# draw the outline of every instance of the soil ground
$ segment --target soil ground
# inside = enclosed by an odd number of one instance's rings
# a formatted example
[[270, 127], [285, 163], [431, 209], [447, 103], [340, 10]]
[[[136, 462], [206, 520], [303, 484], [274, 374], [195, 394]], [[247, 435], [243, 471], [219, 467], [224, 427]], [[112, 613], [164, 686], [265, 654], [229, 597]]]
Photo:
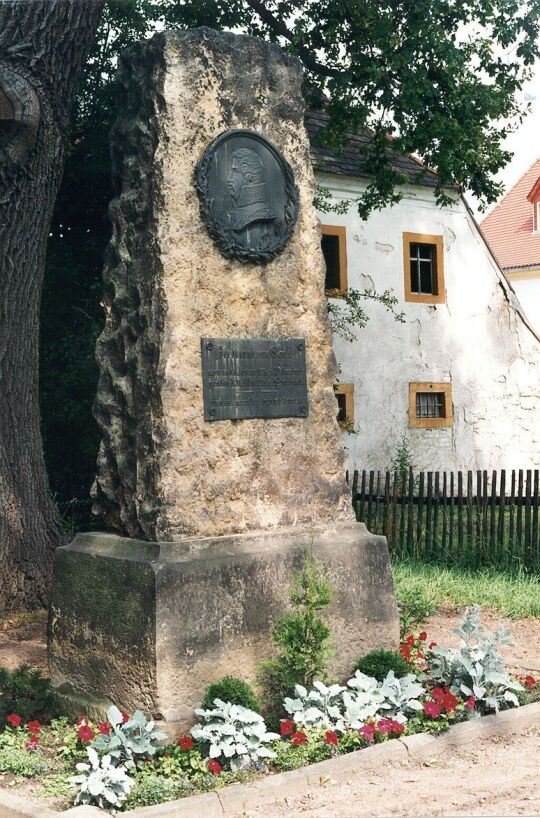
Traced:
[[[384, 816], [513, 816], [521, 815], [540, 816], [540, 728], [532, 727], [512, 736], [492, 738], [430, 760], [389, 763], [379, 770], [365, 773], [362, 778], [338, 784], [325, 782], [299, 798], [280, 798], [277, 791], [275, 803], [233, 818], [287, 818], [299, 815], [303, 818], [378, 818]], [[46, 671], [46, 613], [38, 612], [36, 621], [20, 623], [16, 618], [0, 623], [0, 664], [12, 669], [23, 661]], [[509, 666], [514, 672], [540, 674], [540, 618], [507, 622], [516, 643], [503, 651]], [[452, 632], [461, 617], [461, 610], [448, 605], [440, 608], [424, 627], [430, 640], [447, 647], [458, 641]], [[497, 612], [484, 610], [482, 618], [483, 623], [494, 630], [503, 620]], [[28, 782], [19, 790], [30, 796], [33, 785]], [[42, 803], [52, 806], [55, 801], [47, 799]], [[8, 782], [0, 780], [0, 787]]]

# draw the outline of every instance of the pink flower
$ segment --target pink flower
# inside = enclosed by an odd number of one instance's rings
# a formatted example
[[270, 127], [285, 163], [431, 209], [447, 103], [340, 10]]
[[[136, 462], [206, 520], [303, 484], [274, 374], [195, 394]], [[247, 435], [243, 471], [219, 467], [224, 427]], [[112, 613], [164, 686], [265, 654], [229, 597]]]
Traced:
[[524, 683], [528, 689], [532, 688], [536, 686], [536, 682], [535, 678], [531, 675], [526, 675], [524, 678]]
[[17, 728], [21, 725], [22, 719], [23, 718], [19, 716], [16, 714], [12, 713], [7, 716], [7, 721], [12, 728]]
[[285, 719], [280, 721], [280, 736], [286, 736], [290, 735], [296, 730], [296, 725], [294, 721], [289, 719]]
[[436, 687], [431, 690], [431, 695], [434, 700], [438, 703], [441, 704], [445, 694], [444, 693], [443, 689], [440, 687]]
[[307, 737], [305, 733], [301, 731], [297, 731], [291, 735], [291, 742], [294, 746], [298, 746], [303, 745], [307, 742]]
[[435, 719], [441, 715], [441, 706], [435, 702], [431, 701], [426, 701], [423, 706], [423, 710], [425, 715], [431, 718]]
[[399, 735], [403, 733], [405, 729], [405, 725], [395, 720], [391, 720], [390, 722], [391, 726], [391, 732]]
[[382, 734], [386, 734], [392, 732], [392, 721], [386, 718], [381, 718], [377, 723], [376, 727], [377, 727], [378, 732]]
[[325, 743], [328, 745], [332, 745], [337, 746], [339, 742], [338, 734], [333, 731], [326, 731], [325, 734]]
[[376, 732], [375, 724], [370, 722], [363, 725], [358, 731], [360, 735], [368, 741], [373, 742], [375, 737], [375, 730]]
[[25, 742], [24, 747], [26, 750], [33, 751], [37, 750], [38, 744], [38, 737], [37, 735], [33, 735], [31, 739], [29, 741]]
[[210, 758], [207, 763], [207, 767], [210, 773], [216, 776], [220, 775], [222, 771], [221, 765], [216, 761]]
[[94, 739], [95, 735], [94, 731], [87, 725], [81, 725], [79, 728], [77, 733], [80, 740], [83, 742], [87, 743]]
[[474, 710], [475, 706], [475, 697], [473, 693], [465, 703], [465, 707], [469, 709], [470, 710]]
[[103, 735], [110, 735], [110, 724], [107, 722], [100, 722], [98, 725], [98, 732]]
[[120, 712], [122, 716], [122, 723], [123, 725], [127, 723], [129, 721], [130, 717], [124, 710], [120, 709]]

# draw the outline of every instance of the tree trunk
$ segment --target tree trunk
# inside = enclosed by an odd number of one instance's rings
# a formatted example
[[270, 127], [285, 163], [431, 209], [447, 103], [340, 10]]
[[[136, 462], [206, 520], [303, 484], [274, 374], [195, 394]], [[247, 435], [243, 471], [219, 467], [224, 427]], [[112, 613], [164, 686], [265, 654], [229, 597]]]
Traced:
[[54, 549], [62, 540], [62, 526], [50, 495], [42, 451], [38, 398], [38, 329], [46, 244], [55, 198], [61, 180], [70, 113], [80, 71], [93, 40], [103, 0], [1, 0], [0, 5], [0, 612], [46, 604], [49, 587]]

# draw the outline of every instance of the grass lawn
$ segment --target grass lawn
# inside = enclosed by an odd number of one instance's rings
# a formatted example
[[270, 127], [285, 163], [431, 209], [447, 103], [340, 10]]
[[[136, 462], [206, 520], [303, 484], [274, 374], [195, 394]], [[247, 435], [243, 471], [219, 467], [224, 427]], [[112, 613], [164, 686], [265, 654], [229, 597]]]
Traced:
[[446, 602], [460, 606], [475, 604], [499, 611], [503, 616], [513, 619], [520, 619], [530, 617], [540, 617], [540, 577], [528, 575], [523, 572], [502, 572], [491, 569], [468, 569], [456, 567], [447, 567], [406, 560], [396, 560], [391, 563], [398, 601], [403, 594], [415, 594], [433, 600], [437, 605]]

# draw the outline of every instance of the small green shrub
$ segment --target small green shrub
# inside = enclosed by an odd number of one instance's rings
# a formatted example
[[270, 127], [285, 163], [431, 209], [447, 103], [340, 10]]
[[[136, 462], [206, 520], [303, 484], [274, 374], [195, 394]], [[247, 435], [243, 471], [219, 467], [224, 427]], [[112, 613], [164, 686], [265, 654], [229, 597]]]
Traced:
[[29, 777], [41, 776], [49, 770], [51, 766], [51, 762], [38, 751], [29, 751], [16, 747], [2, 747], [0, 750], [0, 772]]
[[410, 671], [406, 661], [398, 651], [387, 650], [383, 649], [375, 649], [357, 660], [352, 669], [353, 675], [357, 670], [362, 673], [379, 681], [383, 681], [391, 669], [397, 678], [403, 678]]
[[264, 693], [264, 714], [270, 727], [274, 727], [282, 711], [282, 701], [293, 691], [296, 683], [310, 689], [315, 679], [324, 680], [329, 660], [332, 654], [330, 642], [330, 630], [318, 614], [331, 602], [331, 587], [323, 563], [306, 552], [303, 561], [302, 571], [293, 576], [291, 589], [289, 594], [293, 612], [276, 618], [271, 635], [272, 641], [280, 650], [280, 655], [259, 665], [258, 682]]
[[208, 686], [206, 690], [201, 707], [206, 710], [210, 710], [214, 708], [214, 699], [218, 698], [223, 701], [242, 706], [248, 709], [256, 712], [260, 712], [260, 703], [258, 698], [250, 685], [242, 680], [229, 675]]
[[22, 717], [23, 722], [34, 719], [45, 721], [55, 714], [55, 701], [49, 679], [43, 676], [40, 670], [32, 669], [27, 665], [23, 664], [13, 671], [9, 671], [4, 667], [0, 667], [0, 728], [6, 727], [6, 716], [13, 712]]
[[435, 613], [437, 609], [437, 604], [434, 598], [417, 588], [412, 589], [408, 589], [398, 585], [396, 589], [397, 600], [400, 616], [400, 630], [401, 636], [406, 635], [417, 626], [425, 623], [428, 617]]

